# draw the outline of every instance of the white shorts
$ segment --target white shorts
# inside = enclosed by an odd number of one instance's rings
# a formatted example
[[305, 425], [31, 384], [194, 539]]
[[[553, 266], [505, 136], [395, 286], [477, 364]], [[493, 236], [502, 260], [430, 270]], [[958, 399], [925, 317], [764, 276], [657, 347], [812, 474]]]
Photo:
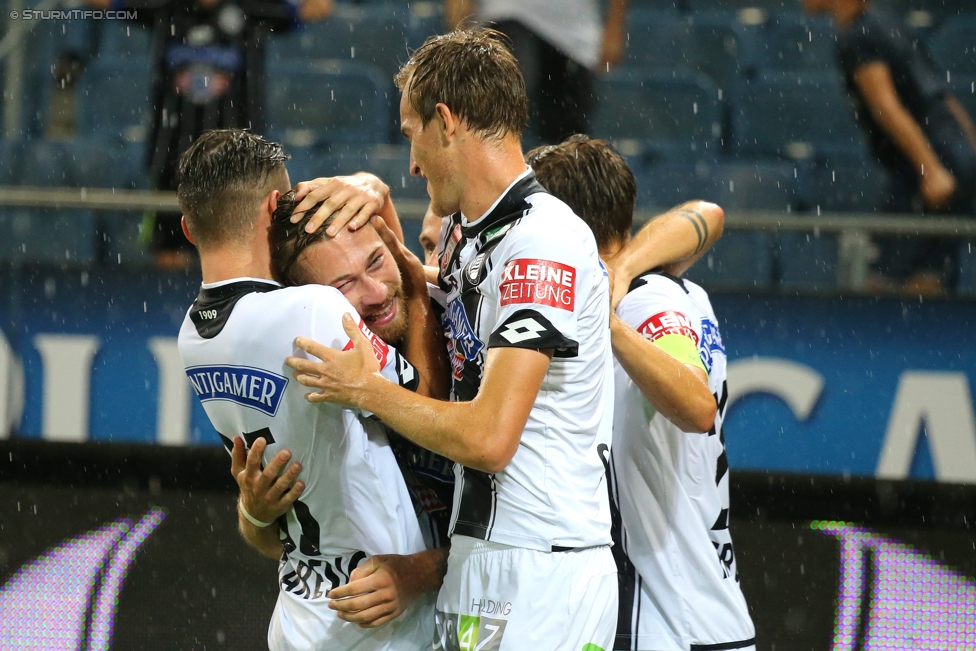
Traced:
[[435, 651], [610, 651], [615, 631], [618, 605], [616, 568], [609, 546], [559, 552], [544, 552], [487, 542], [457, 535], [452, 538], [447, 574], [437, 599]]
[[291, 593], [281, 591], [269, 625], [268, 642], [270, 651], [429, 651], [434, 634], [434, 612], [435, 596], [432, 592], [421, 597], [406, 611], [389, 623], [374, 629], [366, 629], [339, 619], [336, 612], [327, 607], [328, 599], [304, 599]]

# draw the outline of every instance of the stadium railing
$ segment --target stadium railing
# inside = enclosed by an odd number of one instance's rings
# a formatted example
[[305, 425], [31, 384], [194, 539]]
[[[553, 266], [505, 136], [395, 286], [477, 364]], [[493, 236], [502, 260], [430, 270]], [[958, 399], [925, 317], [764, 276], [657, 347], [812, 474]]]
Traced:
[[[801, 214], [765, 210], [729, 210], [724, 225], [727, 231], [750, 231], [771, 234], [808, 233], [818, 238], [822, 235], [837, 236], [836, 290], [863, 291], [869, 267], [872, 235], [897, 235], [941, 237], [960, 239], [976, 238], [976, 221], [970, 217], [944, 216], [937, 217], [868, 213], [832, 213], [824, 212]], [[127, 211], [136, 219], [141, 219], [143, 211], [178, 211], [176, 193], [138, 190], [0, 186], [0, 207], [22, 207], [55, 209], [47, 214], [68, 216], [73, 211]], [[404, 221], [416, 225], [422, 220], [428, 204], [423, 199], [396, 199], [399, 214]], [[635, 227], [644, 224], [660, 212], [656, 210], [635, 211]]]

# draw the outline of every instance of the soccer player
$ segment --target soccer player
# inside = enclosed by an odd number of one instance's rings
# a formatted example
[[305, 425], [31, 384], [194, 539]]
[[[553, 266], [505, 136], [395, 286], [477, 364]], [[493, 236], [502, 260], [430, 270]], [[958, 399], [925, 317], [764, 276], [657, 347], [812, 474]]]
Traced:
[[[299, 465], [305, 490], [276, 528], [239, 502], [241, 525], [269, 556], [280, 556], [279, 596], [269, 630], [268, 644], [273, 651], [316, 648], [393, 650], [429, 648], [432, 591], [440, 582], [436, 553], [427, 552], [404, 482], [382, 426], [362, 411], [330, 405], [310, 405], [304, 398], [304, 389], [286, 375], [281, 360], [297, 352], [292, 345], [296, 337], [311, 337], [336, 350], [351, 346], [341, 324], [342, 315], [352, 315], [358, 332], [364, 335], [378, 373], [398, 385], [437, 394], [436, 385], [368, 329], [347, 299], [336, 288], [313, 285], [283, 288], [272, 279], [267, 233], [280, 196], [290, 188], [281, 147], [244, 130], [205, 132], [181, 158], [178, 196], [184, 216], [184, 230], [200, 251], [203, 285], [183, 323], [178, 342], [190, 382], [226, 445], [239, 436], [251, 444], [263, 438], [266, 471], [285, 500], [294, 499], [285, 490], [294, 477], [283, 474], [277, 449], [286, 447]], [[416, 600], [403, 616], [381, 627], [365, 629], [341, 619], [327, 605], [329, 591], [348, 583], [350, 575], [364, 559], [386, 554], [409, 556], [429, 570], [417, 572]], [[423, 331], [438, 327], [435, 321], [409, 321], [403, 349], [418, 358], [423, 357]], [[376, 323], [390, 316], [388, 311], [377, 314]], [[411, 287], [425, 286], [421, 277]]]
[[[620, 611], [614, 649], [653, 651], [754, 648], [755, 631], [739, 583], [729, 526], [728, 469], [722, 427], [727, 396], [725, 350], [709, 298], [702, 288], [678, 277], [693, 261], [693, 257], [678, 264], [646, 271], [631, 283], [610, 322], [616, 363], [613, 448], [610, 458], [615, 524], [615, 551], [620, 581]], [[527, 158], [544, 187], [563, 200], [593, 229], [602, 255], [613, 258], [629, 241], [636, 193], [635, 179], [623, 159], [604, 142], [577, 135], [558, 145], [531, 151]], [[713, 205], [697, 201], [678, 208], [690, 215], [718, 209]]]
[[341, 355], [303, 337], [296, 343], [323, 362], [295, 357], [289, 359], [299, 381], [319, 390], [308, 395], [311, 401], [331, 401], [368, 410], [415, 443], [457, 461], [450, 559], [438, 600], [438, 648], [548, 649], [552, 650], [609, 649], [616, 625], [616, 570], [610, 550], [610, 516], [604, 461], [610, 445], [612, 410], [612, 362], [609, 338], [609, 288], [591, 231], [571, 210], [540, 187], [522, 157], [520, 138], [527, 116], [525, 89], [516, 62], [495, 31], [469, 30], [431, 38], [413, 54], [396, 79], [401, 90], [401, 129], [411, 144], [411, 172], [426, 177], [434, 213], [451, 215], [441, 260], [441, 287], [447, 292], [454, 402], [443, 402], [418, 396], [379, 376], [375, 358], [366, 358], [368, 342], [345, 320], [356, 349]]

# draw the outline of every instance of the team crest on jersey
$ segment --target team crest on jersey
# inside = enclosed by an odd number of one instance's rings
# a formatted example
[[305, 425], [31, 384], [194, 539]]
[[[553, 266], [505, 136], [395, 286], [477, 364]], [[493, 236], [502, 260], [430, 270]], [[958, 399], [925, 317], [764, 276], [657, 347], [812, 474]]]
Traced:
[[503, 271], [500, 289], [501, 297], [500, 304], [504, 306], [512, 304], [532, 304], [545, 305], [573, 312], [575, 306], [576, 268], [557, 262], [539, 259], [515, 259], [507, 263]]
[[701, 340], [698, 344], [699, 353], [707, 372], [710, 374], [712, 370], [713, 360], [713, 354], [718, 353], [724, 356], [725, 352], [724, 345], [717, 324], [707, 318], [701, 319], [701, 329], [702, 333]]
[[463, 365], [465, 361], [475, 361], [484, 348], [484, 344], [479, 340], [468, 320], [464, 306], [459, 298], [454, 298], [448, 305], [446, 313], [447, 320], [450, 330], [450, 338], [455, 344], [455, 350], [452, 362], [456, 378], [460, 379], [459, 370]]
[[696, 346], [699, 345], [699, 337], [695, 331], [691, 320], [685, 315], [679, 312], [671, 311], [664, 311], [656, 314], [647, 319], [637, 330], [648, 340], [655, 341], [667, 335], [676, 334], [690, 338], [695, 342]]
[[[370, 340], [374, 354], [382, 367], [386, 366], [389, 350], [389, 346], [380, 338], [371, 331], [366, 325], [364, 320], [360, 319], [359, 323], [359, 327], [363, 334]], [[343, 349], [344, 352], [354, 348], [353, 340], [350, 340]]]
[[195, 392], [201, 401], [224, 400], [257, 410], [271, 416], [276, 414], [288, 382], [286, 377], [261, 369], [241, 366], [221, 365], [199, 366], [187, 368], [186, 373]]

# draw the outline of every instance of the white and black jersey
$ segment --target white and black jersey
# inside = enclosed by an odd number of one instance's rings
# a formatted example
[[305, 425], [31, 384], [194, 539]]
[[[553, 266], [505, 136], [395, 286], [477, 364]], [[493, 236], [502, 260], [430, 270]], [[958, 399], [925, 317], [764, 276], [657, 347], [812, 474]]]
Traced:
[[[271, 647], [277, 649], [303, 648], [301, 640], [331, 642], [333, 648], [394, 649], [414, 647], [392, 645], [403, 619], [378, 629], [365, 629], [340, 621], [326, 605], [328, 590], [346, 583], [352, 570], [367, 557], [378, 554], [412, 554], [425, 548], [418, 521], [384, 426], [371, 416], [332, 404], [311, 404], [304, 398], [308, 390], [293, 379], [283, 360], [290, 355], [307, 356], [293, 344], [296, 337], [306, 337], [335, 349], [348, 349], [352, 345], [340, 322], [344, 312], [359, 318], [351, 304], [334, 288], [316, 285], [283, 288], [266, 280], [239, 279], [204, 286], [185, 318], [179, 337], [179, 347], [192, 387], [228, 449], [234, 436], [243, 436], [249, 445], [258, 437], [266, 438], [265, 464], [284, 448], [303, 466], [300, 477], [307, 487], [288, 514], [279, 520], [284, 550], [279, 572], [279, 599], [272, 622]], [[360, 328], [368, 336], [386, 378], [415, 389], [417, 380], [415, 369], [393, 348], [371, 333], [360, 319]]]
[[612, 360], [609, 336], [608, 278], [599, 261], [595, 240], [589, 228], [562, 202], [546, 192], [527, 169], [481, 218], [472, 223], [459, 213], [442, 229], [440, 283], [447, 296], [445, 316], [453, 374], [453, 399], [471, 401], [479, 392], [487, 351], [495, 346], [555, 350], [513, 459], [503, 471], [491, 474], [456, 465], [452, 534], [542, 551], [610, 544], [610, 518], [603, 459], [612, 439]]
[[636, 279], [617, 309], [617, 315], [649, 340], [664, 348], [675, 346], [674, 338], [700, 359], [718, 407], [713, 428], [705, 434], [684, 433], [651, 406], [620, 364], [615, 363], [615, 414], [611, 467], [615, 525], [614, 532], [618, 560], [620, 600], [616, 649], [694, 650], [748, 648], [754, 644], [755, 631], [740, 586], [729, 526], [729, 471], [722, 428], [728, 394], [726, 384], [726, 354], [713, 309], [705, 291], [696, 284], [659, 273], [648, 273]]

